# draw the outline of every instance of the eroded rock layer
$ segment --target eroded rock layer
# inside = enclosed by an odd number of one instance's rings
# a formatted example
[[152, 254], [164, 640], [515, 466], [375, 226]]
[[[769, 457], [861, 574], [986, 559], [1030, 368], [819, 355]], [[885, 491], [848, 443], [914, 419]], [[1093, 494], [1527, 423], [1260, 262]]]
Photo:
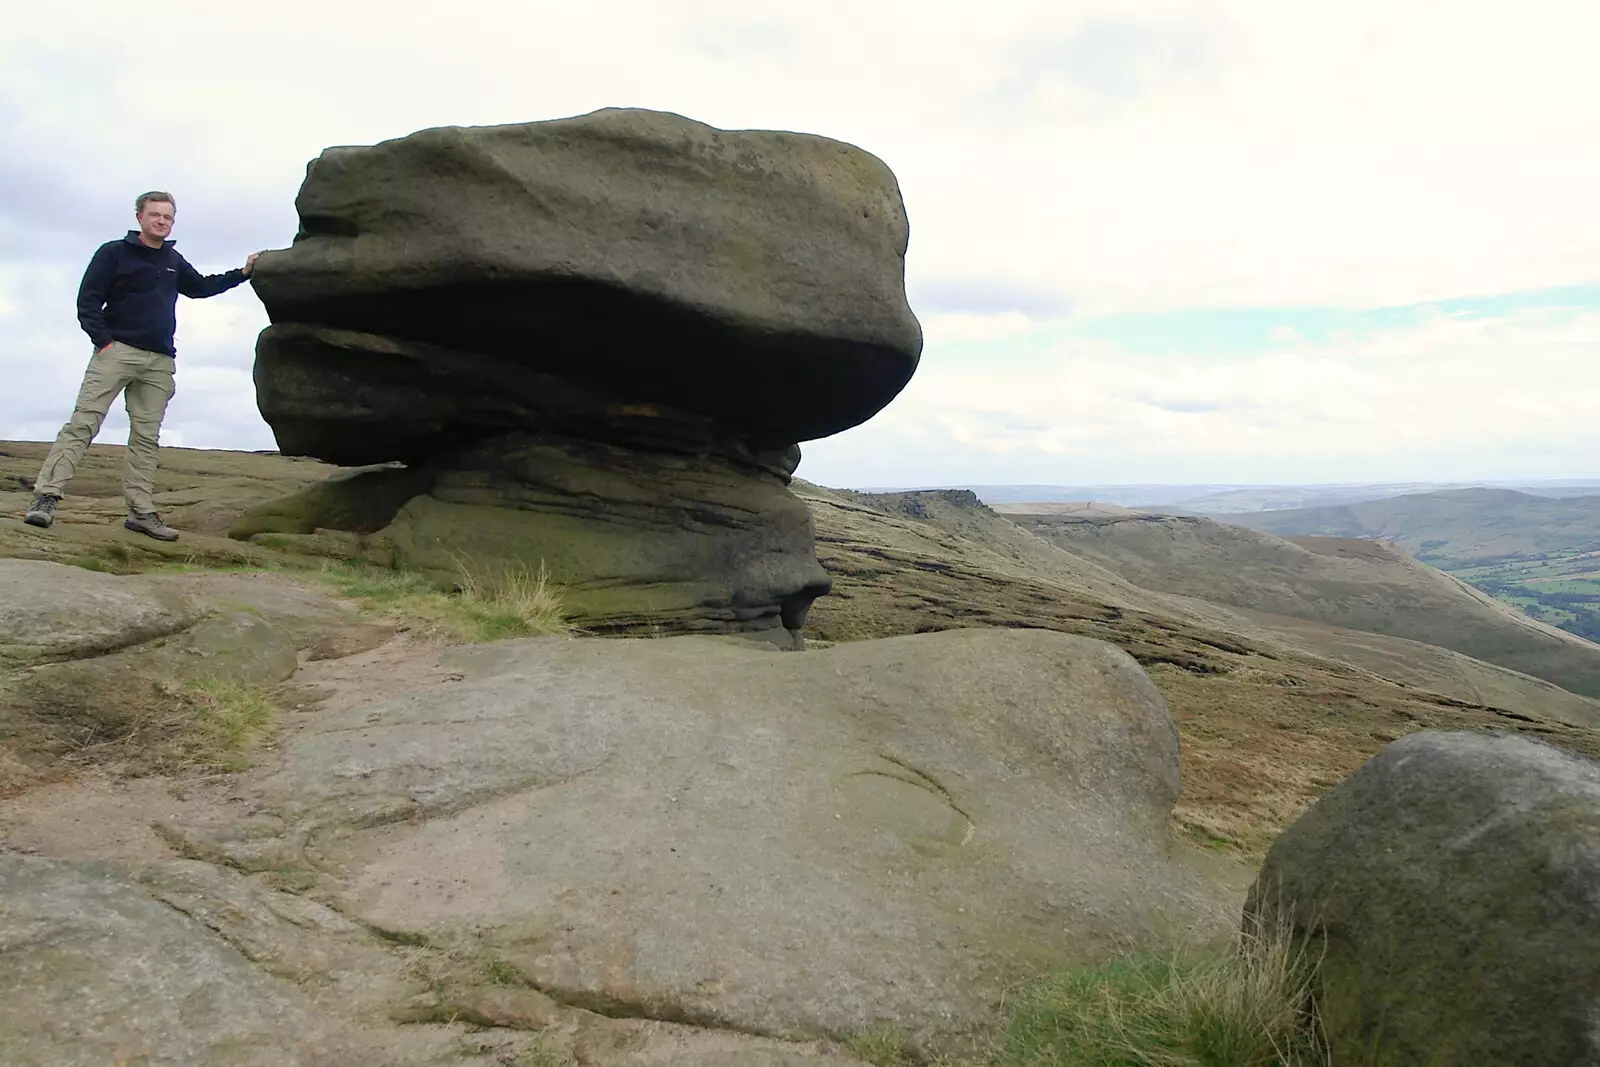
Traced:
[[374, 146], [330, 148], [311, 164], [297, 201], [302, 228], [291, 248], [262, 256], [254, 284], [274, 323], [312, 323], [446, 346], [703, 414], [767, 448], [837, 433], [871, 417], [906, 385], [918, 363], [922, 334], [903, 293], [908, 225], [895, 177], [880, 159], [828, 138], [773, 131], [722, 131], [669, 113], [608, 109], [571, 119], [490, 127], [430, 129]]
[[[416, 474], [357, 479], [321, 490], [318, 500], [276, 502], [238, 525], [235, 536], [327, 528], [380, 534], [395, 563], [458, 574], [464, 562], [545, 564], [588, 625], [701, 630], [795, 629], [828, 582], [815, 557], [808, 511], [785, 488], [799, 458], [797, 442], [830, 435], [869, 419], [903, 389], [918, 364], [922, 334], [904, 296], [905, 212], [893, 173], [870, 153], [823, 137], [771, 131], [723, 131], [668, 113], [610, 109], [572, 119], [492, 127], [432, 129], [370, 147], [330, 148], [311, 164], [297, 201], [302, 226], [292, 247], [262, 256], [253, 280], [273, 322], [257, 341], [257, 404], [284, 452], [352, 466], [401, 463]], [[316, 513], [311, 529], [295, 513]]]

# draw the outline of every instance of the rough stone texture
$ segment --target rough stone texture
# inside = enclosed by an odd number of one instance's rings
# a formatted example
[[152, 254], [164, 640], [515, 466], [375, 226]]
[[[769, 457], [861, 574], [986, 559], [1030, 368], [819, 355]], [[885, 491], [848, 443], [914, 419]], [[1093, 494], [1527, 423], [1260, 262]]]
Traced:
[[[187, 683], [208, 682], [272, 685], [287, 680], [298, 667], [298, 651], [328, 642], [368, 646], [391, 629], [356, 623], [353, 610], [317, 593], [267, 575], [188, 574], [152, 576], [115, 576], [49, 562], [0, 559], [0, 576], [9, 575], [25, 588], [22, 603], [41, 602], [40, 620], [22, 617], [34, 644], [9, 646], [24, 667], [0, 673], [0, 747], [31, 771], [0, 775], [0, 794], [31, 783], [61, 755], [83, 746], [119, 742], [117, 752], [137, 766], [188, 723], [180, 691]], [[39, 657], [43, 648], [56, 654], [41, 663], [26, 663]], [[85, 610], [80, 618], [66, 613], [74, 603]], [[129, 625], [118, 632], [118, 611]]]
[[229, 531], [230, 538], [243, 541], [262, 533], [311, 535], [322, 529], [362, 534], [374, 532], [387, 525], [405, 502], [427, 489], [432, 477], [426, 470], [387, 467], [374, 470], [359, 470], [344, 476], [335, 476], [298, 492], [248, 508], [235, 521]]
[[430, 995], [426, 978], [361, 925], [322, 904], [295, 894], [271, 890], [229, 869], [195, 861], [182, 860], [150, 865], [134, 873], [142, 890], [210, 930], [265, 973], [295, 983], [310, 1002], [324, 1010], [351, 1010], [400, 1015], [396, 1009], [416, 1004]]
[[[604, 388], [529, 368], [509, 359], [372, 334], [294, 323], [270, 325], [259, 338], [254, 372], [259, 405], [268, 416], [282, 450], [315, 455], [346, 466], [385, 462], [421, 463], [466, 441], [518, 431], [594, 439], [683, 454], [711, 452], [751, 465], [795, 468], [799, 449], [786, 443], [763, 448], [706, 416], [665, 404], [640, 401], [625, 381]], [[367, 479], [377, 493], [386, 479]]]
[[1117, 950], [1225, 929], [1244, 887], [1231, 866], [1171, 844], [1167, 822], [1179, 788], [1177, 733], [1158, 693], [1130, 658], [1109, 646], [1057, 633], [971, 630], [891, 639], [790, 656], [712, 637], [623, 642], [551, 639], [483, 646], [454, 654], [463, 680], [328, 716], [282, 749], [280, 763], [241, 784], [241, 809], [260, 813], [230, 830], [184, 836], [189, 853], [263, 870], [303, 869], [344, 912], [393, 934], [442, 940], [471, 931], [522, 982], [570, 1005], [795, 1039], [851, 1035], [889, 1024], [925, 1050], [961, 1047], [993, 1031], [1003, 990], [1050, 967], [1101, 959]]
[[453, 580], [465, 570], [482, 574], [515, 565], [547, 567], [575, 622], [594, 629], [621, 630], [661, 627], [677, 630], [800, 630], [813, 599], [830, 589], [830, 580], [814, 557], [810, 509], [786, 490], [782, 468], [760, 471], [714, 456], [683, 456], [584, 441], [507, 437], [456, 454], [426, 494], [412, 499], [374, 540], [397, 565]]
[[[298, 664], [295, 644], [285, 633], [252, 611], [215, 613], [184, 632], [150, 644], [97, 657], [41, 665], [0, 688], [0, 706], [13, 713], [20, 710], [82, 742], [114, 740], [139, 729], [153, 713], [172, 704], [169, 688], [198, 680], [267, 684], [280, 682], [292, 675]], [[6, 734], [4, 712], [0, 712], [0, 739]]]
[[[724, 131], [669, 113], [607, 108], [575, 118], [499, 126], [428, 129], [374, 146], [330, 148], [310, 164], [296, 203], [302, 225], [293, 247], [263, 254], [251, 279], [274, 324], [309, 323], [462, 349], [611, 390], [626, 385], [628, 401], [657, 401], [705, 416], [767, 448], [825, 436], [866, 420], [899, 393], [917, 367], [922, 335], [903, 293], [908, 226], [897, 182], [882, 161], [858, 148], [819, 136], [773, 131]], [[263, 414], [276, 427], [277, 410], [264, 403]]]
[[1274, 843], [1247, 905], [1247, 916], [1269, 916], [1286, 907], [1301, 930], [1325, 932], [1328, 944], [1321, 978], [1320, 1011], [1336, 1064], [1420, 1067], [1489, 1063], [1511, 1067], [1600, 1065], [1600, 765], [1521, 738], [1441, 731], [1420, 733], [1392, 743], [1310, 809]]
[[37, 560], [0, 559], [0, 662], [83, 656], [110, 651], [184, 630], [209, 610], [192, 598], [154, 584]]
[[605, 1020], [585, 1029], [571, 1045], [571, 1056], [580, 1064], [595, 1064], [607, 1067], [864, 1067], [865, 1062], [826, 1042], [784, 1042], [731, 1032], [711, 1030], [660, 1022], [631, 1020]]
[[0, 1043], [6, 1063], [22, 1067], [98, 1067], [145, 1062], [182, 1067], [335, 1067], [376, 1061], [355, 1057], [328, 1035], [295, 989], [256, 970], [247, 959], [197, 924], [105, 870], [0, 852]]
[[830, 587], [815, 555], [808, 510], [785, 489], [799, 461], [798, 441], [829, 435], [870, 418], [904, 388], [919, 360], [922, 334], [903, 293], [908, 227], [895, 177], [875, 156], [824, 137], [769, 131], [730, 132], [661, 112], [612, 109], [570, 119], [498, 127], [433, 129], [371, 147], [329, 149], [309, 167], [297, 203], [302, 225], [292, 248], [262, 255], [252, 278], [273, 322], [258, 340], [255, 374], [259, 406], [283, 450], [349, 466], [401, 462], [406, 469], [366, 473], [254, 509], [233, 525], [231, 537], [415, 568], [443, 577], [546, 562], [581, 624], [601, 629], [706, 632], [786, 631], [793, 648], [812, 600]]

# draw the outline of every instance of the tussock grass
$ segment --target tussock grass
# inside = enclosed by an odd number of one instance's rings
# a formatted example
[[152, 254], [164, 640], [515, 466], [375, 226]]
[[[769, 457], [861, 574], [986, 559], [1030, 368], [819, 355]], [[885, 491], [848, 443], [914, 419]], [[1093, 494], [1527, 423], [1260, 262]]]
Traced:
[[907, 1042], [904, 1035], [894, 1028], [881, 1028], [853, 1036], [846, 1045], [855, 1056], [878, 1067], [895, 1067], [905, 1062]]
[[540, 1035], [533, 1046], [520, 1054], [516, 1061], [516, 1067], [569, 1067], [577, 1062], [561, 1050], [549, 1035]]
[[186, 683], [178, 694], [188, 710], [188, 720], [178, 741], [178, 748], [184, 761], [218, 766], [230, 771], [241, 769], [248, 754], [273, 727], [282, 708], [282, 698], [274, 687], [228, 680], [205, 680]]
[[[230, 772], [245, 769], [252, 753], [274, 730], [290, 699], [278, 684], [214, 676], [185, 679], [165, 679], [137, 671], [87, 672], [70, 670], [75, 664], [65, 664], [66, 669], [30, 679], [33, 685], [23, 696], [27, 704], [51, 710], [55, 717], [24, 732], [32, 741], [32, 752], [47, 764], [58, 758], [79, 765], [112, 765], [130, 774], [187, 772], [199, 769]], [[4, 755], [0, 750], [0, 786], [7, 777]], [[19, 743], [17, 755], [29, 755]]]
[[0, 743], [0, 797], [4, 797], [34, 784], [39, 776], [13, 752], [7, 743]]
[[566, 618], [561, 590], [550, 581], [543, 563], [536, 569], [525, 566], [475, 572], [462, 564], [455, 592], [443, 590], [415, 572], [346, 565], [329, 565], [320, 572], [321, 579], [334, 586], [339, 595], [359, 601], [371, 613], [414, 626], [430, 634], [454, 642], [473, 643], [534, 636], [567, 636], [579, 632]]
[[1244, 935], [1233, 949], [1183, 951], [1127, 959], [1046, 980], [1030, 990], [1016, 1011], [998, 1067], [1310, 1067], [1326, 1063], [1312, 1010], [1312, 984], [1320, 958], [1314, 947], [1282, 924]]

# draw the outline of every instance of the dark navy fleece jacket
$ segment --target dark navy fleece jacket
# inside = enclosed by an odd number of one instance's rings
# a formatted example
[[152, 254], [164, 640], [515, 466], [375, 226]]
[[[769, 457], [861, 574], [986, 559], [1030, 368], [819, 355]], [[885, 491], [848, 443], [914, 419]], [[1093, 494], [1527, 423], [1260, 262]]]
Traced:
[[175, 355], [176, 301], [179, 294], [194, 298], [211, 297], [233, 288], [247, 279], [239, 268], [219, 275], [202, 276], [180, 255], [170, 239], [157, 249], [140, 242], [138, 231], [130, 231], [124, 239], [108, 242], [97, 250], [84, 274], [78, 296], [78, 318], [97, 350], [115, 340], [145, 350]]

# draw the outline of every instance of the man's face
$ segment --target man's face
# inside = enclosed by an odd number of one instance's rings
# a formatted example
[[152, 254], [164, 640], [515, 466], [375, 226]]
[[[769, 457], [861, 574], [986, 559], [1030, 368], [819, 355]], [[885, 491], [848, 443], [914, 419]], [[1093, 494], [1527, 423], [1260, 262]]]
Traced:
[[171, 203], [151, 200], [147, 202], [144, 208], [136, 214], [141, 231], [149, 237], [160, 240], [166, 239], [171, 233], [175, 220], [175, 207]]

